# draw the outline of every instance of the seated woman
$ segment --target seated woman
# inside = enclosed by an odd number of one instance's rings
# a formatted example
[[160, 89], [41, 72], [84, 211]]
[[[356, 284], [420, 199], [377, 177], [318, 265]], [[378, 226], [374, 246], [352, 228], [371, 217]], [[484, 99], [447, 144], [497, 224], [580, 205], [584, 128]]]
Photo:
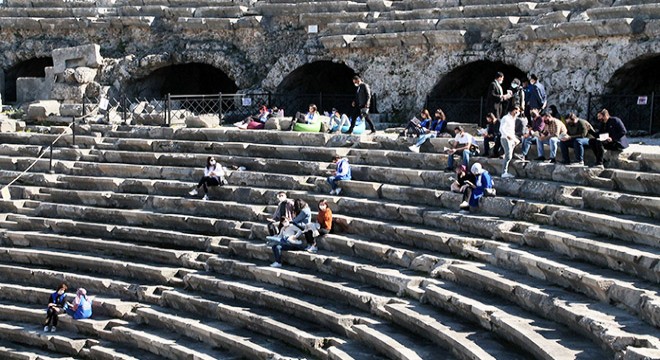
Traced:
[[259, 108], [258, 114], [249, 116], [243, 120], [232, 124], [240, 129], [248, 129], [249, 127], [253, 128], [257, 125], [250, 126], [250, 124], [259, 123], [263, 125], [267, 120], [270, 114], [270, 112], [266, 106], [262, 104]]
[[481, 164], [477, 163], [472, 165], [471, 170], [472, 174], [476, 177], [476, 181], [469, 199], [469, 212], [475, 212], [478, 210], [479, 204], [480, 199], [484, 196], [494, 196], [495, 192], [494, 192], [492, 179], [490, 175], [487, 171], [482, 168]]
[[224, 179], [225, 174], [224, 170], [221, 165], [217, 164], [215, 158], [212, 156], [208, 156], [206, 166], [204, 169], [204, 176], [200, 180], [198, 184], [195, 189], [191, 190], [189, 193], [192, 197], [198, 194], [198, 188], [203, 187], [204, 193], [203, 200], [208, 200], [208, 186], [214, 186], [225, 185], [227, 182], [225, 178]]
[[318, 250], [316, 240], [317, 238], [328, 234], [332, 228], [332, 212], [330, 209], [326, 200], [321, 200], [318, 204], [317, 222], [308, 224], [304, 233], [308, 244], [309, 244], [305, 250], [309, 252], [316, 253]]
[[453, 182], [450, 187], [451, 191], [457, 193], [463, 194], [462, 202], [459, 206], [461, 210], [469, 208], [468, 200], [471, 196], [472, 190], [476, 185], [476, 176], [470, 172], [468, 172], [465, 165], [461, 165], [456, 168], [456, 172], [457, 178]]
[[342, 127], [350, 125], [350, 120], [346, 114], [342, 114], [335, 108], [333, 108], [329, 123], [329, 133], [336, 133], [341, 131]]
[[295, 115], [292, 121], [291, 126], [289, 130], [293, 130], [296, 123], [301, 122], [299, 123], [309, 124], [317, 122], [319, 119], [320, 114], [318, 113], [317, 108], [315, 104], [310, 104], [308, 108], [308, 112], [304, 115], [299, 112]]
[[429, 112], [427, 109], [423, 109], [420, 114], [420, 119], [413, 117], [408, 123], [405, 129], [400, 135], [404, 137], [411, 136], [418, 136], [425, 133], [424, 129], [428, 129], [431, 124], [431, 117]]
[[307, 225], [311, 222], [311, 210], [308, 204], [304, 200], [300, 199], [296, 199], [294, 202], [294, 210], [295, 216], [291, 222], [291, 223], [299, 228], [299, 229], [304, 230]]
[[419, 152], [421, 146], [429, 139], [434, 138], [441, 135], [441, 134], [445, 133], [447, 124], [446, 117], [444, 113], [441, 109], [436, 109], [435, 116], [428, 127], [422, 127], [422, 132], [419, 137], [418, 141], [413, 145], [408, 148], [414, 152]]
[[87, 294], [86, 289], [82, 288], [77, 289], [76, 297], [73, 303], [67, 303], [67, 313], [75, 319], [89, 319], [92, 315], [92, 300], [88, 298]]
[[268, 246], [272, 246], [272, 250], [274, 255], [275, 261], [269, 266], [278, 268], [282, 266], [282, 262], [281, 259], [283, 251], [300, 250], [305, 249], [305, 243], [301, 240], [298, 239], [302, 233], [302, 230], [286, 219], [282, 221], [283, 226], [278, 235], [266, 237]]
[[55, 332], [58, 324], [58, 315], [65, 312], [64, 308], [66, 304], [66, 294], [67, 286], [64, 282], [58, 286], [57, 290], [50, 295], [49, 300], [47, 306], [47, 316], [45, 320], [44, 325], [43, 332]]

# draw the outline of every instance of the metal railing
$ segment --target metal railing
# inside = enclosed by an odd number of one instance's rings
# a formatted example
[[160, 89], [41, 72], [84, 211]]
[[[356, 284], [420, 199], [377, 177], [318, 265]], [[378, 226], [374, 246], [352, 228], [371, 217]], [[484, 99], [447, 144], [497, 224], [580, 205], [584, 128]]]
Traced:
[[477, 98], [432, 98], [427, 96], [424, 108], [429, 110], [432, 114], [438, 108], [442, 109], [446, 116], [448, 121], [484, 125], [485, 121], [485, 100], [483, 97]]
[[603, 109], [607, 109], [611, 115], [621, 118], [628, 131], [646, 132], [650, 134], [660, 132], [660, 96], [653, 92], [649, 94], [633, 95], [595, 95], [589, 94], [588, 101], [587, 119], [593, 123], [596, 121], [597, 113]]

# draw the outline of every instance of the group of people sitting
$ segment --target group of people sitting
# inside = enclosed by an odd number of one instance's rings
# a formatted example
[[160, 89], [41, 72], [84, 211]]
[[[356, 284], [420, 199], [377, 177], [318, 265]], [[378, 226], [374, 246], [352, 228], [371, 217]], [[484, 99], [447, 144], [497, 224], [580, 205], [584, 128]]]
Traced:
[[61, 314], [67, 314], [75, 319], [86, 319], [92, 317], [92, 301], [87, 295], [86, 289], [80, 287], [77, 291], [73, 302], [67, 301], [67, 296], [66, 292], [68, 288], [66, 284], [62, 283], [58, 287], [49, 297], [46, 312], [46, 318], [43, 324], [44, 328], [43, 329], [44, 332], [55, 332], [58, 324], [58, 316]]

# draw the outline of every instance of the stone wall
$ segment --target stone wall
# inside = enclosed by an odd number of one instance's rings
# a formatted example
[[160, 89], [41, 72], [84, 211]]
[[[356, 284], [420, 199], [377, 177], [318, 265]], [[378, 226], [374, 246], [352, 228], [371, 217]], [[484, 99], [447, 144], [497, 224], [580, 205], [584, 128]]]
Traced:
[[[507, 4], [492, 4], [486, 1], [455, 1], [428, 4], [420, 1], [389, 2], [385, 1], [353, 2], [334, 1], [302, 4], [252, 2], [240, 5], [183, 7], [175, 5], [137, 6], [121, 1], [95, 7], [53, 2], [40, 8], [38, 2], [11, 2], [0, 14], [0, 32], [5, 40], [0, 46], [0, 65], [5, 69], [30, 58], [48, 56], [53, 49], [92, 43], [100, 44], [105, 61], [98, 80], [120, 93], [131, 80], [139, 79], [164, 66], [194, 62], [212, 65], [226, 73], [240, 89], [265, 90], [273, 91], [290, 72], [303, 65], [317, 60], [328, 60], [344, 64], [363, 76], [378, 96], [379, 112], [412, 112], [422, 106], [427, 95], [445, 74], [459, 66], [478, 60], [502, 61], [523, 71], [537, 73], [548, 90], [550, 103], [558, 104], [562, 111], [577, 110], [584, 115], [587, 105], [586, 94], [603, 92], [606, 84], [617, 69], [643, 55], [660, 53], [658, 3], [627, 7], [596, 0]], [[308, 25], [318, 25], [319, 33], [307, 33]]]

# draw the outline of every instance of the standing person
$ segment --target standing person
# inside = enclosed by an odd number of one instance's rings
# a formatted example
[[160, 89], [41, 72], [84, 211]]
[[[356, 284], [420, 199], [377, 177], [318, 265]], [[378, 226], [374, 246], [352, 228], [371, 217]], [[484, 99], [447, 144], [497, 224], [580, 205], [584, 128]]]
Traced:
[[449, 172], [454, 171], [454, 155], [459, 155], [462, 159], [461, 164], [467, 167], [469, 163], [471, 153], [471, 148], [474, 142], [474, 138], [469, 134], [465, 131], [463, 127], [460, 126], [453, 129], [456, 135], [451, 149], [447, 150], [448, 155], [448, 163], [445, 171]]
[[501, 118], [503, 109], [503, 102], [511, 98], [512, 95], [510, 91], [505, 94], [503, 90], [502, 85], [504, 78], [504, 74], [501, 72], [497, 72], [495, 78], [489, 86], [486, 98], [486, 111], [495, 114], [498, 120]]
[[327, 181], [330, 185], [332, 189], [330, 192], [330, 195], [339, 195], [342, 190], [337, 184], [336, 182], [342, 180], [350, 180], [352, 176], [351, 172], [351, 168], [349, 162], [347, 158], [343, 158], [339, 156], [334, 156], [333, 161], [336, 165], [336, 169], [333, 173], [333, 175], [327, 178]]
[[492, 157], [496, 158], [499, 157], [501, 149], [500, 138], [501, 137], [500, 130], [500, 122], [498, 117], [493, 113], [487, 113], [486, 118], [487, 124], [486, 133], [483, 140], [484, 144], [484, 152], [480, 156], [489, 157], [490, 155], [490, 142], [492, 141], [494, 144]]
[[543, 85], [538, 81], [538, 77], [534, 74], [529, 75], [529, 95], [527, 99], [526, 111], [531, 111], [531, 109], [535, 109], [542, 110], [546, 108], [547, 104], [547, 96], [546, 91]]
[[55, 332], [58, 324], [58, 315], [65, 312], [64, 308], [66, 304], [66, 294], [67, 286], [65, 283], [61, 283], [58, 287], [57, 290], [50, 295], [47, 305], [47, 316], [44, 322], [43, 332]]
[[371, 134], [375, 134], [376, 132], [374, 125], [369, 116], [369, 110], [371, 102], [371, 94], [369, 85], [363, 82], [361, 78], [357, 75], [353, 77], [353, 82], [357, 89], [356, 90], [355, 99], [351, 105], [356, 109], [354, 116], [351, 120], [351, 124], [348, 130], [347, 134], [351, 134], [355, 126], [358, 116], [360, 116], [369, 126], [371, 130]]
[[500, 140], [504, 151], [504, 156], [502, 173], [501, 178], [512, 178], [516, 176], [509, 173], [508, 170], [510, 162], [513, 156], [513, 151], [518, 142], [515, 132], [516, 119], [521, 111], [521, 107], [518, 105], [514, 105], [510, 112], [501, 119], [500, 130], [501, 136]]
[[268, 223], [267, 227], [270, 235], [273, 236], [279, 233], [283, 225], [284, 220], [291, 222], [294, 216], [294, 203], [292, 200], [288, 199], [286, 193], [282, 191], [279, 191], [276, 196], [278, 203], [278, 205], [275, 211], [271, 217], [267, 219]]
[[67, 303], [67, 313], [75, 319], [89, 319], [92, 315], [92, 301], [88, 298], [87, 293], [85, 288], [79, 288], [76, 293], [76, 296], [73, 303]]
[[440, 135], [446, 131], [446, 127], [447, 123], [445, 114], [439, 107], [435, 112], [435, 118], [431, 122], [429, 128], [422, 127], [423, 132], [420, 136], [417, 142], [413, 145], [409, 147], [410, 151], [418, 153], [421, 146], [429, 139], [434, 138]]
[[607, 138], [601, 141], [594, 141], [593, 150], [596, 157], [596, 165], [602, 167], [603, 163], [604, 150], [621, 151], [629, 146], [629, 145], [626, 135], [627, 131], [621, 119], [617, 117], [612, 117], [607, 109], [603, 109], [597, 114], [597, 118], [600, 123], [599, 131], [597, 134], [599, 139], [607, 134]]
[[317, 239], [330, 233], [332, 226], [332, 212], [328, 205], [327, 201], [324, 199], [319, 201], [318, 206], [317, 221], [308, 225], [304, 234], [309, 245], [305, 250], [312, 253], [316, 253], [318, 250], [317, 243]]
[[472, 165], [471, 170], [472, 174], [475, 176], [476, 180], [474, 188], [472, 190], [469, 201], [469, 206], [470, 212], [475, 212], [478, 210], [479, 204], [480, 199], [485, 196], [494, 196], [495, 192], [494, 192], [492, 179], [490, 175], [486, 170], [482, 168], [481, 164], [476, 163]]
[[573, 147], [576, 161], [573, 165], [580, 166], [584, 165], [584, 146], [590, 145], [592, 143], [588, 135], [594, 133], [592, 126], [585, 120], [579, 119], [575, 113], [569, 113], [566, 119], [567, 134], [568, 135], [561, 139], [559, 144], [562, 154], [563, 164], [567, 165], [571, 164], [569, 154], [569, 147]]
[[228, 182], [224, 179], [225, 173], [221, 165], [217, 164], [215, 159], [212, 155], [207, 158], [206, 166], [204, 169], [204, 174], [195, 189], [192, 190], [188, 193], [192, 196], [198, 195], [198, 190], [201, 186], [204, 192], [203, 200], [208, 200], [208, 186], [215, 186], [224, 185]]
[[302, 234], [302, 230], [285, 219], [282, 224], [284, 224], [277, 236], [267, 236], [267, 245], [272, 247], [275, 261], [269, 266], [279, 268], [283, 265], [281, 259], [283, 251], [298, 250], [305, 250], [305, 245], [303, 241], [299, 239], [300, 235]]
[[553, 117], [548, 112], [543, 112], [541, 115], [545, 124], [545, 128], [536, 141], [538, 157], [537, 161], [545, 161], [544, 152], [544, 144], [549, 144], [550, 150], [550, 156], [549, 163], [556, 163], [556, 156], [559, 140], [567, 134], [566, 126], [560, 120]]
[[510, 88], [511, 86], [512, 97], [509, 102], [508, 111], [510, 112], [513, 107], [517, 105], [522, 109], [525, 105], [525, 97], [526, 93], [522, 86], [520, 81], [518, 78], [514, 78], [511, 83]]

